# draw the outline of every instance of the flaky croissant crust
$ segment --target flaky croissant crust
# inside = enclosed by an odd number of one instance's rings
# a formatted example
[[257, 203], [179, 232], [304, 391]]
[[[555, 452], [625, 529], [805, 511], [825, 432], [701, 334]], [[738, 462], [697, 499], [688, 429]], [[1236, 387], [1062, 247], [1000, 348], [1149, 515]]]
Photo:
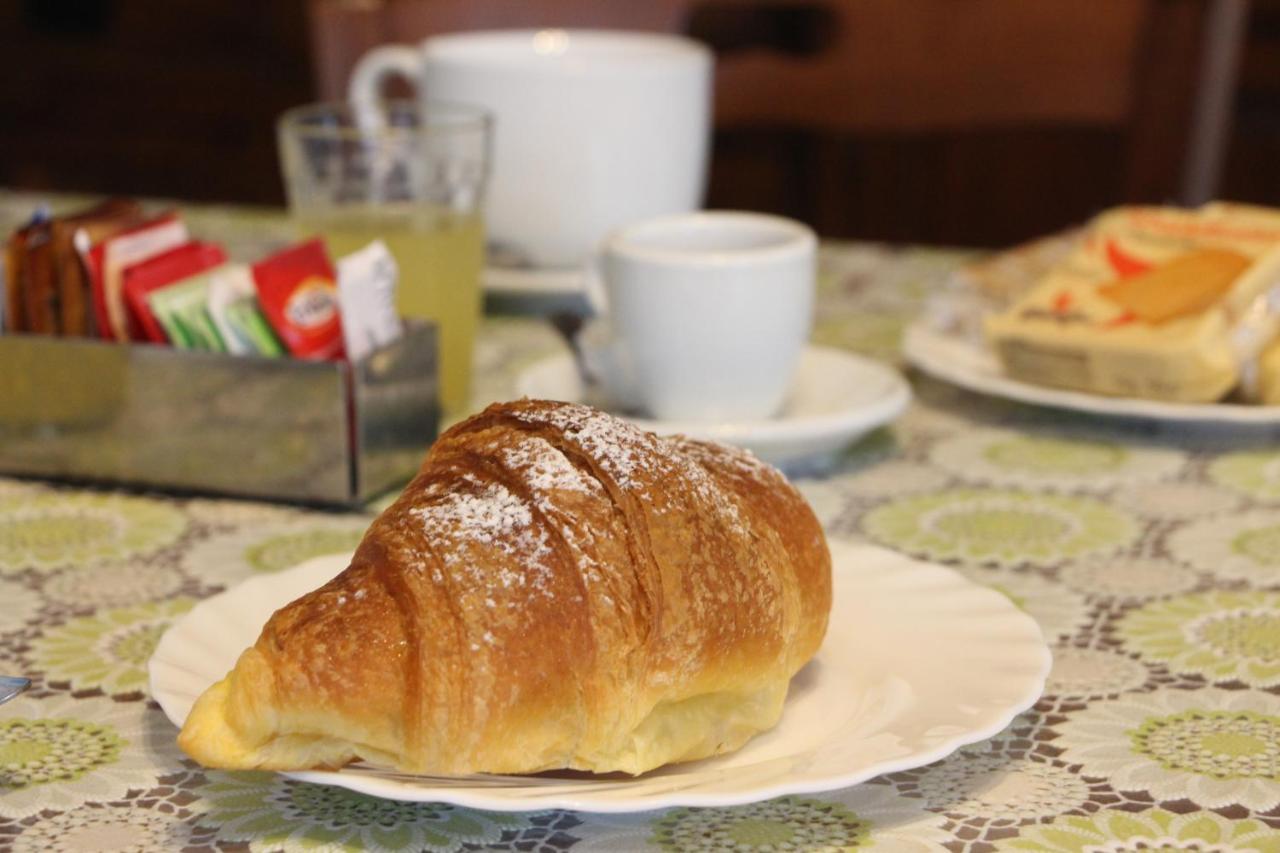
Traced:
[[179, 737], [181, 747], [208, 767], [283, 769], [335, 767], [360, 758], [416, 773], [531, 772], [557, 768], [634, 773], [732, 750], [778, 721], [790, 677], [817, 651], [825, 632], [831, 597], [830, 558], [821, 528], [803, 499], [778, 472], [743, 451], [687, 439], [657, 437], [586, 406], [526, 400], [493, 406], [442, 434], [404, 494], [372, 524], [343, 574], [276, 612], [231, 673], [199, 698]]

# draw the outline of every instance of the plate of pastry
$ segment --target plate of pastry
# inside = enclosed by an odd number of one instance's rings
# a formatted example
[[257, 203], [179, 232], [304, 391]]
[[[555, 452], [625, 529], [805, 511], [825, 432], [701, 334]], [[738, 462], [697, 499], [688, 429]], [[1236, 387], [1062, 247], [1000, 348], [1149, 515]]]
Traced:
[[[871, 431], [894, 421], [911, 402], [911, 388], [903, 376], [889, 366], [838, 348], [810, 345], [802, 352], [795, 379], [782, 410], [776, 417], [754, 421], [715, 423], [653, 420], [640, 416], [626, 415], [637, 427], [664, 435], [682, 434], [702, 439], [729, 443], [749, 450], [762, 460], [789, 469], [819, 467]], [[572, 356], [566, 353], [547, 358], [526, 368], [516, 381], [517, 392], [530, 397], [578, 402], [595, 402], [607, 408], [614, 408], [607, 399], [594, 400], [605, 392], [586, 388]]]
[[1107, 211], [1072, 235], [1018, 249], [961, 272], [908, 329], [903, 343], [906, 359], [927, 374], [978, 392], [1029, 403], [1099, 414], [1188, 423], [1280, 425], [1280, 211], [1218, 203], [1191, 210], [1130, 206]]
[[845, 787], [879, 774], [922, 765], [998, 732], [1041, 695], [1050, 653], [1036, 623], [1004, 596], [949, 571], [869, 545], [827, 542], [807, 503], [778, 472], [741, 450], [682, 437], [663, 438], [581, 405], [524, 400], [495, 406], [451, 429], [434, 444], [418, 476], [372, 525], [352, 558], [322, 557], [275, 574], [257, 576], [198, 604], [164, 634], [150, 662], [150, 692], [179, 729], [178, 744], [204, 767], [276, 770], [293, 778], [404, 801], [439, 801], [492, 810], [562, 808], [614, 813], [672, 806], [720, 806]]

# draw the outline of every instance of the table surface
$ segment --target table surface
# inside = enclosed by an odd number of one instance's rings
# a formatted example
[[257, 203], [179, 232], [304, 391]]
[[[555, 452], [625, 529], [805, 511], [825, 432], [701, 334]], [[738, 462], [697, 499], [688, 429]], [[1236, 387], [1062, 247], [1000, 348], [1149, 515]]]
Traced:
[[[798, 481], [832, 537], [867, 540], [948, 565], [1004, 593], [1039, 622], [1054, 648], [1055, 662], [1045, 697], [1004, 732], [926, 768], [892, 774], [843, 791], [720, 809], [675, 809], [622, 816], [564, 812], [494, 814], [443, 806], [386, 802], [268, 774], [203, 771], [176, 751], [175, 730], [146, 694], [146, 661], [164, 627], [198, 601], [258, 572], [272, 572], [322, 553], [350, 552], [375, 511], [343, 515], [239, 501], [86, 490], [0, 479], [0, 672], [32, 676], [34, 689], [0, 709], [0, 850], [602, 849], [808, 849], [1112, 851], [1146, 849], [1280, 851], [1280, 448], [1237, 436], [1169, 431], [1137, 423], [1099, 421], [982, 398], [913, 376], [917, 399], [902, 419], [852, 448], [829, 474]], [[824, 245], [816, 339], [894, 362], [902, 325], [966, 253], [829, 243]], [[529, 318], [487, 318], [478, 343], [477, 404], [510, 396], [515, 373], [561, 346], [547, 326]]]

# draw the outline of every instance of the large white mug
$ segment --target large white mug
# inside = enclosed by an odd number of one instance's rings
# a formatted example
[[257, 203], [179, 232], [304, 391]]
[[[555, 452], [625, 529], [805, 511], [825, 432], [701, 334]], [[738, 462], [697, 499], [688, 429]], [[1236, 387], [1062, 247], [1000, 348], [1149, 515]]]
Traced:
[[620, 229], [609, 236], [601, 246], [597, 276], [591, 279], [590, 296], [605, 319], [586, 340], [588, 365], [598, 373], [616, 401], [638, 407], [654, 417], [671, 421], [749, 421], [772, 417], [782, 408], [812, 326], [816, 265], [816, 237], [806, 225], [781, 217], [747, 212], [709, 211], [660, 217]]
[[583, 30], [469, 31], [428, 38], [417, 47], [383, 46], [362, 57], [350, 80], [349, 95], [356, 103], [377, 101], [387, 75], [400, 75], [416, 83], [419, 99], [475, 104], [492, 112], [495, 122], [494, 148], [485, 217], [494, 260], [501, 264], [549, 269], [578, 268], [608, 231], [623, 224], [654, 215], [699, 209], [704, 194], [710, 127], [712, 56], [708, 48], [690, 39], [666, 34]]

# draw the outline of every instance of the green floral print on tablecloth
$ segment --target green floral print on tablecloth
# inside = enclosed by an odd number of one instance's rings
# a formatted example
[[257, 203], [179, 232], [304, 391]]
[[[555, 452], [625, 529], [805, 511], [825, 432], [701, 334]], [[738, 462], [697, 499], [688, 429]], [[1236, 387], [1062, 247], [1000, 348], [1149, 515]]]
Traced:
[[1082, 765], [1081, 774], [1109, 779], [1110, 786], [1123, 791], [1147, 791], [1158, 801], [1187, 799], [1204, 808], [1219, 808], [1236, 803], [1262, 813], [1280, 805], [1280, 698], [1262, 691], [1217, 689], [1183, 690], [1164, 688], [1152, 693], [1127, 693], [1116, 699], [1093, 703], [1055, 727], [1060, 736], [1053, 744], [1062, 751], [1062, 761]]
[[1228, 853], [1250, 851], [1261, 853], [1280, 853], [1280, 832], [1255, 818], [1231, 819], [1209, 812], [1199, 811], [1188, 814], [1179, 814], [1156, 808], [1141, 812], [1107, 810], [1088, 816], [1064, 816], [1044, 825], [1025, 828], [1018, 837], [996, 843], [996, 850], [1038, 851], [1042, 853], [1151, 853], [1155, 851], [1192, 851], [1196, 853]]
[[1123, 483], [1166, 479], [1176, 474], [1185, 460], [1180, 452], [1158, 447], [1126, 446], [1117, 442], [1048, 435], [1032, 435], [1004, 430], [980, 429], [966, 431], [937, 443], [929, 456], [934, 464], [965, 479], [1006, 486], [1039, 487], [1105, 491]]
[[171, 772], [179, 763], [173, 727], [160, 711], [142, 702], [118, 702], [102, 697], [74, 699], [62, 694], [38, 699], [26, 694], [0, 707], [0, 817], [24, 818], [46, 809], [62, 811], [90, 802], [107, 802], [120, 799], [131, 789], [151, 788], [161, 772]]
[[362, 516], [333, 516], [310, 518], [288, 523], [246, 527], [227, 533], [218, 533], [192, 547], [184, 557], [183, 566], [195, 577], [208, 581], [229, 583], [238, 581], [257, 573], [272, 573], [292, 567], [312, 558], [329, 555], [351, 556], [373, 519]]
[[1144, 658], [1165, 663], [1172, 672], [1200, 675], [1212, 682], [1237, 681], [1255, 687], [1280, 686], [1280, 592], [1244, 592], [1216, 590], [1153, 602], [1123, 615], [1116, 630], [1128, 649], [1141, 653]]
[[1201, 520], [1180, 528], [1169, 537], [1168, 548], [1174, 557], [1198, 569], [1225, 579], [1244, 580], [1261, 585], [1280, 584], [1280, 511], [1255, 511]]
[[44, 571], [66, 567], [82, 568], [125, 558], [144, 556], [174, 542], [184, 530], [187, 521], [178, 509], [157, 499], [110, 494], [52, 492], [25, 499], [0, 499], [0, 574], [32, 569]]
[[931, 466], [905, 461], [892, 460], [868, 467], [850, 476], [840, 478], [840, 485], [848, 494], [867, 499], [890, 498], [936, 491], [946, 486], [949, 480], [947, 474]]
[[1104, 560], [1086, 559], [1065, 566], [1058, 573], [1057, 580], [1071, 589], [1088, 597], [1110, 599], [1122, 602], [1135, 602], [1189, 591], [1199, 584], [1197, 572], [1169, 561], [1144, 558], [1113, 558]]
[[42, 604], [42, 597], [16, 580], [10, 580], [0, 576], [0, 633], [16, 629], [35, 618]]
[[368, 796], [337, 787], [292, 781], [274, 774], [245, 772], [209, 772], [207, 782], [196, 791], [202, 797], [194, 807], [204, 812], [196, 823], [215, 831], [218, 842], [249, 842], [250, 850], [308, 851], [318, 849], [381, 851], [453, 851], [465, 844], [487, 845], [500, 841], [504, 831], [526, 829], [535, 813], [491, 813], [440, 804], [408, 803]]
[[189, 598], [179, 598], [168, 601], [113, 609], [103, 609], [91, 616], [73, 619], [64, 624], [46, 629], [42, 635], [32, 642], [31, 658], [51, 683], [68, 682], [74, 691], [100, 689], [107, 694], [120, 694], [146, 690], [148, 676], [147, 664], [160, 638], [174, 620], [193, 606], [195, 601]]
[[48, 576], [42, 587], [42, 594], [51, 601], [73, 609], [82, 609], [88, 606], [108, 608], [167, 598], [178, 592], [188, 581], [171, 566], [126, 563], [103, 565], [85, 573], [73, 568]]
[[900, 499], [875, 508], [862, 519], [863, 530], [874, 539], [905, 552], [934, 559], [1014, 565], [1055, 562], [1065, 558], [1106, 555], [1129, 543], [1138, 532], [1133, 519], [1121, 510], [1090, 498], [1006, 490], [959, 489]]
[[966, 567], [960, 571], [969, 579], [1000, 592], [1038, 623], [1045, 637], [1051, 642], [1074, 633], [1088, 621], [1089, 609], [1082, 596], [1062, 589], [1061, 585], [1030, 572], [1001, 569]]
[[1122, 653], [1098, 649], [1059, 647], [1054, 649], [1052, 667], [1044, 692], [1044, 696], [1065, 700], [1078, 700], [1107, 697], [1142, 688], [1148, 680], [1149, 670], [1139, 661]]
[[24, 830], [13, 842], [12, 853], [137, 853], [150, 850], [179, 850], [190, 841], [191, 828], [189, 823], [171, 814], [154, 809], [130, 805], [122, 807], [85, 806], [53, 816]]
[[1190, 482], [1161, 481], [1155, 482], [1126, 484], [1119, 487], [1112, 494], [1112, 502], [1130, 509], [1146, 517], [1161, 520], [1189, 520], [1231, 512], [1239, 508], [1242, 500], [1238, 495], [1225, 489], [1200, 483]]
[[818, 318], [811, 336], [811, 343], [818, 345], [844, 348], [865, 356], [889, 362], [899, 356], [902, 336], [906, 325], [902, 318], [883, 314], [864, 313], [826, 319]]
[[1058, 814], [1087, 808], [1106, 787], [1086, 778], [1064, 765], [1033, 753], [1039, 724], [1035, 714], [1022, 714], [1003, 731], [987, 741], [970, 745], [933, 764], [891, 774], [887, 777], [902, 795], [919, 800], [926, 809], [963, 820], [969, 840], [998, 838], [1012, 827], [1042, 821]]
[[942, 817], [925, 810], [920, 801], [898, 795], [890, 785], [865, 783], [842, 791], [806, 797], [784, 797], [747, 805], [718, 808], [680, 808], [657, 812], [591, 816], [573, 831], [583, 838], [573, 849], [585, 853], [650, 850], [657, 851], [714, 850], [749, 851], [878, 850], [906, 853], [943, 850], [947, 834], [941, 830]]
[[216, 526], [231, 526], [285, 523], [303, 518], [308, 515], [308, 511], [302, 508], [283, 504], [216, 498], [193, 498], [186, 503], [185, 508], [190, 516], [204, 523]]
[[1268, 501], [1280, 499], [1280, 450], [1267, 449], [1226, 453], [1214, 461], [1208, 468], [1208, 476], [1215, 482], [1255, 498]]
[[674, 809], [654, 823], [652, 841], [661, 849], [675, 853], [701, 846], [716, 849], [788, 849], [839, 848], [848, 849], [868, 846], [871, 824], [836, 803], [787, 797], [780, 799], [728, 809]]
[[1004, 754], [975, 750], [961, 752], [930, 767], [928, 772], [919, 774], [911, 793], [922, 798], [932, 811], [981, 815], [987, 820], [1006, 823], [1038, 820], [1081, 808], [1092, 798], [1088, 782], [1064, 768], [1044, 761], [1015, 760]]

